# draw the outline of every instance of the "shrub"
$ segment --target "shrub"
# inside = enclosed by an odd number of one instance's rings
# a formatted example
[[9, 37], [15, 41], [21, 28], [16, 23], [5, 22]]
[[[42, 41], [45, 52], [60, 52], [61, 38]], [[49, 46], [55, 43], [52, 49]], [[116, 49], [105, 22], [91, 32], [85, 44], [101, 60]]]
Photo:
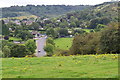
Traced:
[[25, 44], [25, 45], [27, 48], [31, 53], [31, 54], [35, 53], [36, 47], [36, 42], [33, 40], [28, 40]]
[[11, 52], [10, 57], [26, 57], [24, 56], [29, 55], [30, 52], [28, 50], [25, 45], [17, 45], [17, 44], [11, 47]]
[[46, 42], [48, 43], [46, 44], [50, 44], [55, 45], [54, 40], [50, 37], [49, 37]]
[[4, 46], [2, 52], [3, 50], [3, 57], [9, 57], [11, 52], [10, 48], [8, 46]]
[[51, 44], [47, 44], [44, 48], [44, 49], [47, 53], [47, 55], [52, 55], [54, 50], [54, 46]]

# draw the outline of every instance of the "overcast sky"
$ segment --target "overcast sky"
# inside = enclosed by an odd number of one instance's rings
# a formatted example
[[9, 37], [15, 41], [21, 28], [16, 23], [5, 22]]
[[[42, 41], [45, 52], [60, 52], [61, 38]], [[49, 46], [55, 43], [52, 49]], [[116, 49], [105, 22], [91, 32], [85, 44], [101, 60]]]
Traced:
[[110, 0], [0, 0], [0, 7], [9, 7], [15, 5], [23, 6], [22, 5], [24, 6], [28, 4], [41, 5], [43, 4], [48, 5], [59, 5], [57, 4], [62, 5], [62, 4], [69, 5], [82, 5], [80, 4], [87, 5], [92, 5], [99, 4], [105, 2], [112, 1]]

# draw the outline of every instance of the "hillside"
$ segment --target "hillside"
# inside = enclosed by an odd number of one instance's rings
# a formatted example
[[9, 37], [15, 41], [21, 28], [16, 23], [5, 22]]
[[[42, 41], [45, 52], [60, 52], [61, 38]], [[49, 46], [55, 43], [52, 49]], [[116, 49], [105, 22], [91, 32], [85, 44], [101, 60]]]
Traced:
[[93, 6], [91, 8], [87, 9], [81, 11], [71, 12], [67, 14], [61, 18], [59, 19], [66, 20], [69, 22], [73, 22], [71, 23], [78, 27], [84, 27], [82, 28], [88, 27], [93, 29], [93, 28], [97, 27], [98, 24], [101, 24], [106, 25], [111, 22], [117, 22], [119, 18], [118, 15], [118, 11], [119, 7], [118, 6], [118, 2], [105, 2], [105, 3]]
[[4, 18], [8, 17], [12, 17], [23, 16], [33, 14], [31, 15], [41, 16], [45, 16], [52, 17], [64, 14], [68, 12], [75, 11], [84, 10], [82, 9], [88, 8], [91, 6], [85, 5], [86, 6], [82, 5], [75, 6], [67, 5], [69, 6], [63, 5], [36, 5], [38, 6], [32, 5], [28, 5], [26, 6], [13, 6], [5, 8], [2, 8], [2, 17]]

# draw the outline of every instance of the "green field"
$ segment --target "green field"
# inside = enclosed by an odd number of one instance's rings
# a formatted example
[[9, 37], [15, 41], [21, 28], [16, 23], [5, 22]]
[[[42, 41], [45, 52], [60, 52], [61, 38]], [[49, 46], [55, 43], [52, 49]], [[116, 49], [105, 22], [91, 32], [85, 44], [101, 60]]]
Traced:
[[81, 29], [87, 32], [88, 33], [92, 30], [94, 29]]
[[118, 76], [118, 55], [110, 54], [106, 54], [108, 55], [87, 55], [69, 56], [65, 57], [67, 56], [55, 57], [57, 56], [50, 57], [32, 58], [27, 57], [25, 58], [3, 58], [2, 61], [3, 78], [117, 78]]
[[10, 37], [9, 40], [13, 40], [17, 41], [22, 40], [22, 39], [14, 37]]
[[59, 38], [54, 40], [55, 44], [56, 47], [60, 49], [67, 50], [71, 47], [73, 38]]

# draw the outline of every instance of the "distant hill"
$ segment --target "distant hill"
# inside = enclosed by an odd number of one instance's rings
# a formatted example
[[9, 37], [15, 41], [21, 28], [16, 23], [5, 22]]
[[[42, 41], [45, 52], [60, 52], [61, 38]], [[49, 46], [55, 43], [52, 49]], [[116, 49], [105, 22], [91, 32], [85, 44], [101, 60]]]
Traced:
[[69, 6], [63, 5], [36, 5], [38, 6], [32, 5], [28, 5], [26, 6], [14, 6], [3, 8], [2, 9], [2, 17], [4, 18], [11, 17], [26, 16], [30, 15], [41, 16], [52, 17], [68, 13], [68, 12], [77, 11], [83, 10], [92, 6], [84, 5], [79, 5], [75, 6], [67, 5]]
[[102, 24], [106, 25], [110, 22], [118, 22], [116, 21], [120, 20], [118, 16], [118, 11], [120, 8], [118, 5], [119, 3], [120, 5], [120, 2], [105, 2], [105, 3], [93, 6], [91, 8], [80, 11], [71, 12], [66, 14], [66, 15], [61, 18], [62, 19], [66, 20], [70, 22], [75, 22], [73, 23], [79, 26], [77, 27], [88, 27], [95, 28], [98, 24]]

